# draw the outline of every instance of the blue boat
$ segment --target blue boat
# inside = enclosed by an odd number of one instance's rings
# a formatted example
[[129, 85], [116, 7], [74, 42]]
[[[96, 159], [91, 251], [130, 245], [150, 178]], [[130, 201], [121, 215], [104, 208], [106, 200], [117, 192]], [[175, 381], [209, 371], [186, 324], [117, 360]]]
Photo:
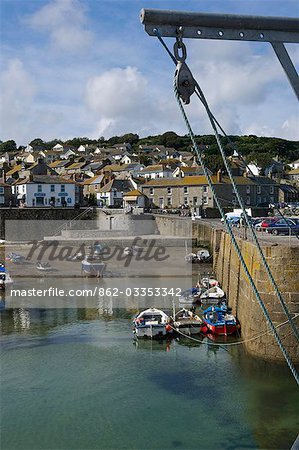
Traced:
[[203, 321], [207, 328], [207, 332], [210, 332], [214, 334], [221, 335], [229, 335], [234, 333], [237, 331], [238, 327], [237, 321], [234, 315], [231, 314], [231, 308], [229, 308], [224, 304], [221, 306], [211, 306], [204, 311], [203, 316]]

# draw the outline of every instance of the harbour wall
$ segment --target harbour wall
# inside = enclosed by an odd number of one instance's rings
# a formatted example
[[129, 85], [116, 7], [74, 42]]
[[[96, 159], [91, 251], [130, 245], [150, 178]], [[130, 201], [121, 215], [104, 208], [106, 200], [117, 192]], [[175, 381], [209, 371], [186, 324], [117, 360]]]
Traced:
[[[266, 319], [254, 294], [248, 278], [243, 269], [238, 256], [228, 234], [222, 229], [213, 228], [210, 224], [178, 217], [156, 216], [157, 228], [161, 234], [175, 234], [179, 236], [191, 231], [198, 244], [208, 247], [213, 254], [214, 271], [228, 297], [229, 304], [240, 321], [245, 348], [252, 355], [268, 360], [283, 362], [284, 358], [273, 336], [268, 331]], [[262, 245], [262, 249], [268, 264], [284, 300], [291, 314], [299, 312], [299, 246], [280, 245], [271, 243]], [[267, 275], [256, 246], [251, 242], [236, 236], [236, 239], [251, 276], [274, 324], [279, 325], [286, 321], [286, 316], [283, 311], [273, 287]], [[299, 347], [290, 325], [287, 323], [277, 329], [281, 339], [293, 361], [299, 364]], [[299, 322], [297, 317], [296, 322], [298, 327]]]

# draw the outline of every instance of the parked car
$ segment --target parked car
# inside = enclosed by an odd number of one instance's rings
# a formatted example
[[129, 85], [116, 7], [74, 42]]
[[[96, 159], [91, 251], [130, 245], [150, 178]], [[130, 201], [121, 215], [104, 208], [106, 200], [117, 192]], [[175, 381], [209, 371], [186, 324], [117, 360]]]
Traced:
[[299, 220], [297, 223], [297, 221], [286, 218], [287, 219], [280, 219], [274, 222], [268, 224], [266, 231], [274, 235], [283, 234], [288, 234], [286, 235], [293, 234], [298, 235], [299, 233]]
[[260, 230], [262, 231], [266, 231], [266, 230], [270, 224], [274, 223], [278, 220], [280, 219], [277, 217], [267, 217], [269, 218], [265, 218], [262, 222], [260, 226]]

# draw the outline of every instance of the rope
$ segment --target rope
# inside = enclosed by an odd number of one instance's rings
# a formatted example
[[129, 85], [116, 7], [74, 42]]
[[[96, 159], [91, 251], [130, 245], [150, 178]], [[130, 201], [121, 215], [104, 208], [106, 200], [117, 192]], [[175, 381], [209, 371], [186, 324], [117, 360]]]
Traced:
[[[188, 338], [193, 341], [203, 344], [214, 346], [223, 346], [228, 347], [233, 346], [242, 345], [260, 338], [268, 334], [270, 334], [270, 330], [267, 330], [267, 331], [248, 339], [240, 341], [238, 341], [230, 343], [222, 343], [218, 344], [209, 342], [201, 341], [197, 339], [192, 336], [186, 334], [175, 328], [170, 325], [172, 329], [180, 334], [184, 337]], [[290, 321], [286, 320], [275, 327], [277, 329], [283, 326], [289, 322]], [[295, 313], [297, 314], [294, 314], [293, 319], [297, 318], [299, 315], [299, 313]]]
[[[203, 158], [195, 139], [195, 136], [185, 112], [183, 105], [176, 86], [175, 79], [174, 80], [174, 92], [182, 115], [195, 151], [201, 164], [206, 178], [221, 216], [223, 219], [232, 242], [238, 255], [243, 268], [252, 288], [252, 289], [257, 300], [267, 321], [269, 326], [272, 331], [277, 343], [278, 344], [289, 367], [297, 383], [299, 386], [299, 375], [294, 365], [278, 334], [266, 308], [260, 295], [253, 280], [243, 257], [241, 251], [233, 233], [230, 225], [226, 218], [221, 205], [219, 201], [210, 176], [205, 166]], [[296, 336], [297, 333], [297, 329], [289, 316], [288, 310], [287, 309], [286, 314], [294, 330]], [[219, 136], [217, 130], [216, 131], [216, 139], [218, 144]], [[212, 120], [212, 125], [214, 130], [215, 125]], [[248, 222], [247, 214], [245, 210], [245, 216]], [[210, 112], [208, 108], [206, 112]]]
[[194, 134], [184, 109], [175, 84], [174, 85], [174, 90], [177, 101], [189, 133], [193, 145], [203, 169], [205, 175], [219, 211], [223, 219], [232, 242], [238, 255], [256, 298], [262, 310], [278, 344], [294, 377], [299, 386], [299, 375], [293, 363], [278, 334], [258, 291], [249, 271], [241, 252], [230, 225], [227, 220], [221, 205], [218, 200], [216, 192], [210, 176], [205, 166], [204, 161], [197, 145]]
[[253, 239], [255, 243], [261, 258], [264, 267], [271, 283], [282, 307], [285, 313], [288, 318], [293, 329], [295, 335], [299, 343], [299, 331], [295, 323], [292, 321], [291, 316], [284, 300], [280, 292], [277, 284], [274, 278], [269, 266], [267, 262], [255, 231], [251, 223], [247, 214], [243, 200], [239, 193], [238, 189], [236, 185], [230, 168], [227, 162], [226, 155], [221, 143], [219, 134], [211, 113], [207, 102], [202, 91], [197, 82], [196, 83], [196, 87], [199, 91], [202, 97], [204, 106], [209, 117], [210, 122], [213, 129], [220, 152], [229, 177], [239, 204], [243, 212], [245, 219], [247, 225], [251, 231]]
[[[221, 143], [219, 134], [215, 122], [217, 123], [220, 128], [225, 133], [220, 125], [213, 116], [202, 90], [196, 80], [194, 79], [197, 91], [195, 90], [196, 95], [198, 96], [205, 108], [215, 135], [216, 141], [219, 149], [226, 169], [234, 191], [245, 218], [246, 223], [251, 232], [254, 243], [255, 243], [259, 253], [264, 267], [284, 312], [286, 315], [290, 323], [297, 340], [299, 343], [299, 331], [295, 323], [292, 321], [291, 316], [284, 300], [280, 292], [277, 284], [273, 276], [257, 237], [255, 230], [250, 221], [243, 202], [236, 185], [230, 168], [227, 162], [226, 155]], [[155, 33], [161, 43], [176, 64], [177, 62], [160, 35], [158, 30], [156, 28]], [[196, 143], [192, 145], [199, 156], [199, 149]], [[174, 82], [176, 97], [178, 94], [177, 89]], [[182, 108], [181, 100], [178, 96], [177, 99]], [[184, 110], [184, 119], [188, 121], [187, 117]], [[203, 167], [202, 159], [201, 157], [201, 164]], [[186, 127], [191, 129], [190, 125]], [[224, 219], [226, 223], [226, 218], [222, 216]], [[218, 203], [216, 202], [219, 210]], [[195, 142], [195, 136], [193, 137]], [[206, 176], [205, 170], [204, 172]]]

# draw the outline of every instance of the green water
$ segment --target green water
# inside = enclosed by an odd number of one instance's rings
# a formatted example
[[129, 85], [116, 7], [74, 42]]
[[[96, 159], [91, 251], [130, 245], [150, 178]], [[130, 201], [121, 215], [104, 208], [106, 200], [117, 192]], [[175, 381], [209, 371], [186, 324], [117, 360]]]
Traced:
[[182, 449], [289, 449], [298, 432], [298, 389], [288, 369], [284, 366], [274, 366], [251, 358], [238, 347], [228, 350], [185, 341], [133, 343], [131, 328], [131, 311], [116, 309], [104, 312], [93, 309], [57, 309], [47, 310], [5, 309], [1, 313], [1, 450], [12, 449]]

